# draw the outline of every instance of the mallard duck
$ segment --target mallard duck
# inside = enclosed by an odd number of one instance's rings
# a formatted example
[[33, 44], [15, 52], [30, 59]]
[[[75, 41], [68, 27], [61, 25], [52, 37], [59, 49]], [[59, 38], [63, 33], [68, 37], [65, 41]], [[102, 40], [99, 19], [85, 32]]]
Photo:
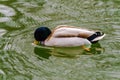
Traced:
[[34, 33], [34, 37], [35, 39], [34, 44], [38, 44], [40, 43], [42, 45], [49, 46], [64, 47], [68, 47], [83, 46], [81, 47], [88, 51], [90, 51], [90, 47], [86, 47], [89, 45], [90, 46], [92, 44], [97, 42], [102, 39], [105, 35], [103, 32], [90, 30], [86, 29], [84, 29], [77, 27], [66, 25], [61, 25], [57, 26], [52, 32], [48, 27], [40, 27], [36, 29]]

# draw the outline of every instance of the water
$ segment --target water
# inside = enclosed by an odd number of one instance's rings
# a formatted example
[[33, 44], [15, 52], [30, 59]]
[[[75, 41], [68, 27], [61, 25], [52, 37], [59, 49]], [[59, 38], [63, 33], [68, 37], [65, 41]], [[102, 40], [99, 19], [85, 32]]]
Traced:
[[[0, 80], [120, 80], [120, 57], [120, 34], [119, 36], [120, 28], [120, 1], [118, 0], [0, 0]], [[47, 26], [52, 29], [61, 24], [71, 25], [75, 26], [79, 26], [85, 28], [100, 30], [106, 33], [107, 35], [106, 37], [97, 44], [92, 45], [92, 48], [90, 52], [86, 52], [78, 47], [66, 48], [42, 47], [44, 46], [34, 46], [31, 44], [34, 40], [33, 35], [34, 31], [38, 26], [43, 25]]]

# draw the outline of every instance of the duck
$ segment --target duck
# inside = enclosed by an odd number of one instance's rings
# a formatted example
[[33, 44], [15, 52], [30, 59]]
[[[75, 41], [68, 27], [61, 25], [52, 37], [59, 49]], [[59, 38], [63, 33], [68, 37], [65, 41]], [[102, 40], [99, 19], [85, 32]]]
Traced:
[[34, 32], [34, 37], [35, 39], [33, 43], [37, 45], [40, 44], [46, 46], [61, 47], [72, 47], [81, 46], [84, 50], [89, 51], [90, 51], [91, 45], [98, 42], [99, 40], [103, 39], [103, 38], [106, 34], [100, 31], [96, 30], [91, 30], [79, 27], [66, 25], [59, 25], [56, 27], [52, 30], [51, 31], [48, 27], [44, 26], [41, 26], [37, 28]]

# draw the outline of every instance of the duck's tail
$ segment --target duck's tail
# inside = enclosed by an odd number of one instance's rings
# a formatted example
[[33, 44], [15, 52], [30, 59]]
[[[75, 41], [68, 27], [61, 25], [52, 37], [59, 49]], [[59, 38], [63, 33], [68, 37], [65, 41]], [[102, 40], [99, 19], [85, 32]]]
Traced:
[[94, 34], [87, 38], [91, 43], [95, 43], [102, 39], [106, 34], [102, 32], [95, 32]]

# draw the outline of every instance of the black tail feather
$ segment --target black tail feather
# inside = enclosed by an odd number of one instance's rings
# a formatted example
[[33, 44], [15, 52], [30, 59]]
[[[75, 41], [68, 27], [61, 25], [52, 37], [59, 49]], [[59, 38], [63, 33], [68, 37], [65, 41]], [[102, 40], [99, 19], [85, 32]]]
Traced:
[[87, 38], [91, 43], [95, 43], [99, 41], [91, 41], [98, 37], [103, 35], [105, 33], [99, 32], [95, 32], [95, 33]]

